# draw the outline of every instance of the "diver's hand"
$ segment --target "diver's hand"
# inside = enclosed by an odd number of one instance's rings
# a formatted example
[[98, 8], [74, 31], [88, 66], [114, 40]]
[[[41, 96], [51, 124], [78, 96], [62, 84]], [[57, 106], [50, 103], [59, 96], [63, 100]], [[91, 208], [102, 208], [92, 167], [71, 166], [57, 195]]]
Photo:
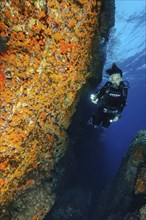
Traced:
[[91, 94], [90, 99], [91, 97], [91, 100], [95, 99], [95, 94]]
[[115, 122], [119, 120], [119, 117], [118, 116], [114, 116], [116, 117], [111, 121]]
[[97, 96], [93, 94], [91, 94], [90, 98], [93, 103], [96, 104], [97, 104], [97, 103], [99, 99], [95, 97]]

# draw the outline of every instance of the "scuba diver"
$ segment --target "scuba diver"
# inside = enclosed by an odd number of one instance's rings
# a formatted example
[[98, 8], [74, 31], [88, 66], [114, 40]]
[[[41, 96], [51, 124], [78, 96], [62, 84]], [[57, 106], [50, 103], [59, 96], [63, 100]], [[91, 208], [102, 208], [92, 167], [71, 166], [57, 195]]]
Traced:
[[121, 114], [123, 110], [126, 105], [129, 84], [127, 81], [123, 81], [122, 78], [122, 71], [114, 62], [112, 66], [110, 69], [106, 70], [106, 72], [109, 76], [109, 80], [96, 94], [92, 94], [90, 98], [91, 98], [92, 103], [97, 104], [98, 108], [97, 112], [96, 112], [88, 122], [88, 124], [91, 124], [95, 128], [99, 127], [108, 128], [111, 123], [114, 122], [118, 121], [118, 120], [121, 116]]

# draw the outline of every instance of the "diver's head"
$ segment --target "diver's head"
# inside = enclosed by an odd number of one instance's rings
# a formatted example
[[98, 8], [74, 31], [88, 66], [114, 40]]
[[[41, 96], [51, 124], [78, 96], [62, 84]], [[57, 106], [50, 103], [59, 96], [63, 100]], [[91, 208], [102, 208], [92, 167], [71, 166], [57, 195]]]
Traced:
[[111, 76], [111, 75], [115, 73], [119, 73], [122, 78], [122, 71], [114, 62], [112, 66], [112, 67], [106, 70], [106, 73]]
[[115, 73], [113, 74], [109, 77], [109, 81], [118, 86], [122, 80], [121, 74], [119, 73]]

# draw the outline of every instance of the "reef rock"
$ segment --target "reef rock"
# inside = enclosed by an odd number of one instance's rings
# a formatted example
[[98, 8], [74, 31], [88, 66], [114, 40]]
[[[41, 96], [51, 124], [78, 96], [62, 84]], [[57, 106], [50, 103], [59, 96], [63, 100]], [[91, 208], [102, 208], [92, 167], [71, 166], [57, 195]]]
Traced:
[[112, 185], [107, 187], [101, 194], [98, 198], [96, 204], [94, 208], [94, 213], [92, 219], [95, 220], [142, 220], [146, 219], [146, 161], [146, 131], [139, 131], [136, 136], [131, 145], [128, 152], [121, 165], [121, 167], [115, 181]]
[[[107, 7], [104, 5], [113, 5], [114, 1], [86, 0], [73, 1], [71, 0], [31, 0], [27, 1], [15, 0], [4, 0], [1, 2], [0, 39], [0, 86], [1, 108], [1, 117], [0, 121], [1, 131], [0, 149], [1, 153], [0, 172], [1, 172], [0, 183], [1, 194], [0, 197], [2, 219], [42, 219], [51, 208], [55, 199], [55, 192], [52, 192], [52, 186], [57, 179], [51, 172], [55, 165], [65, 153], [68, 145], [68, 136], [66, 131], [71, 121], [72, 116], [76, 110], [76, 105], [79, 99], [82, 88], [86, 84], [88, 79], [92, 77], [93, 71], [97, 72], [96, 79], [100, 80], [102, 67], [97, 71], [97, 66], [93, 60], [98, 51], [93, 52], [93, 46], [98, 46], [101, 38], [104, 37], [105, 31], [109, 31], [110, 23], [104, 25]], [[97, 63], [100, 64], [100, 55]], [[109, 22], [109, 10], [107, 13]]]
[[64, 194], [64, 191], [63, 194], [59, 196], [57, 203], [54, 206], [52, 210], [46, 217], [44, 220], [59, 220], [61, 219], [68, 220], [72, 219], [77, 220], [88, 220], [89, 218], [90, 203], [91, 203], [92, 194], [90, 190], [86, 188], [76, 187], [66, 189]]

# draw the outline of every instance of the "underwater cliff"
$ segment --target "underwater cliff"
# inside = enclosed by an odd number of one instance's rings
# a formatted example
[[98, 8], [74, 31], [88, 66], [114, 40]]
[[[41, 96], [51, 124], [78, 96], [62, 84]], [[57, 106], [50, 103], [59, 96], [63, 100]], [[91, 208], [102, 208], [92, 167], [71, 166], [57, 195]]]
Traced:
[[76, 106], [86, 85], [90, 84], [91, 87], [101, 80], [101, 73], [104, 62], [105, 55], [101, 48], [101, 40], [108, 40], [108, 32], [114, 21], [114, 1], [88, 0], [61, 0], [50, 1], [36, 0], [23, 1], [19, 0], [5, 0], [1, 3], [0, 22], [0, 27], [1, 31], [0, 36], [0, 85], [1, 107], [1, 117], [0, 121], [1, 129], [1, 135], [0, 146], [1, 154], [0, 170], [1, 174], [0, 181], [1, 196], [0, 194], [1, 212], [1, 219], [21, 219], [28, 220], [43, 219], [46, 213], [50, 211], [56, 196], [56, 192], [52, 189], [61, 174], [61, 169], [56, 176], [52, 171], [55, 165], [63, 156], [67, 149], [69, 141], [67, 130], [71, 122], [71, 119], [76, 110]]
[[123, 160], [119, 171], [117, 176], [112, 184], [107, 186], [101, 193], [95, 202], [92, 217], [93, 220], [142, 220], [146, 219], [146, 130], [142, 130], [137, 133], [130, 146], [128, 152]]

